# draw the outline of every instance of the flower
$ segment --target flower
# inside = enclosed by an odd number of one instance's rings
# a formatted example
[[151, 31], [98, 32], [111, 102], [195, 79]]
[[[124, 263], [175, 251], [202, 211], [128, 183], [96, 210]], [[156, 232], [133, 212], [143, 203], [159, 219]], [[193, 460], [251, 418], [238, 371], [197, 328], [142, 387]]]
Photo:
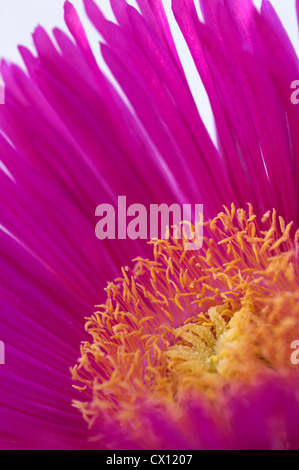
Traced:
[[[291, 224], [286, 227], [282, 218], [278, 219], [275, 212], [265, 214], [260, 228], [250, 205], [248, 214], [232, 205], [231, 212], [227, 209], [205, 226], [205, 234], [202, 250], [187, 252], [181, 240], [153, 240], [155, 260], [139, 259], [133, 271], [123, 268], [123, 277], [107, 286], [108, 299], [88, 321], [85, 327], [94, 340], [81, 345], [82, 357], [73, 371], [74, 379], [83, 383], [78, 388], [86, 393], [88, 401], [75, 403], [92, 429], [96, 428], [105, 446], [112, 449], [116, 446], [156, 449], [199, 449], [203, 448], [242, 449], [286, 449], [298, 446], [298, 373], [291, 364], [289, 351], [294, 332], [298, 332], [299, 296], [298, 230], [293, 244], [290, 234]], [[210, 436], [206, 435], [208, 425]]]
[[[205, 23], [201, 23], [192, 0], [173, 0], [173, 13], [187, 43], [210, 100], [217, 131], [217, 147], [213, 143], [201, 120], [176, 49], [161, 0], [138, 0], [139, 11], [120, 0], [110, 0], [118, 24], [108, 23], [93, 0], [84, 0], [86, 13], [103, 38], [102, 55], [119, 86], [112, 84], [98, 66], [76, 12], [70, 2], [65, 2], [65, 20], [74, 41], [57, 28], [53, 30], [56, 45], [40, 26], [33, 35], [37, 56], [20, 46], [27, 72], [3, 61], [1, 69], [5, 87], [5, 105], [0, 108], [0, 157], [7, 171], [1, 173], [1, 337], [6, 347], [6, 365], [1, 367], [0, 405], [1, 409], [0, 440], [1, 448], [156, 448], [160, 449], [219, 448], [299, 448], [297, 370], [290, 360], [288, 348], [298, 332], [298, 231], [298, 108], [290, 102], [290, 85], [298, 76], [298, 60], [287, 35], [269, 2], [263, 2], [260, 14], [249, 0], [243, 1], [241, 8], [235, 0], [200, 0]], [[94, 211], [99, 202], [114, 203], [122, 193], [133, 203], [204, 203], [206, 234], [202, 251], [186, 253], [183, 244], [174, 240], [154, 242], [154, 258], [150, 244], [128, 240], [96, 240]], [[81, 381], [88, 398], [71, 388], [70, 366], [76, 363], [81, 340], [81, 361], [73, 370], [74, 378]], [[84, 315], [89, 315], [87, 331], [93, 335], [92, 344], [84, 333]], [[120, 269], [138, 256], [137, 266], [123, 269], [120, 281]], [[101, 291], [106, 282], [119, 278], [107, 287], [108, 301]], [[149, 430], [146, 443], [140, 432], [140, 425]], [[72, 399], [90, 425], [90, 430], [72, 403]], [[104, 302], [98, 313], [93, 314], [93, 305]]]

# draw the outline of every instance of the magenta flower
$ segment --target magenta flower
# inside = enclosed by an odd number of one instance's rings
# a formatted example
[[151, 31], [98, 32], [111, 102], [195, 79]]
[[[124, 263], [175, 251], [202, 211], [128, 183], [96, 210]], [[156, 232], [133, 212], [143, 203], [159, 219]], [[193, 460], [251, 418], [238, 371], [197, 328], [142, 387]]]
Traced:
[[[118, 85], [114, 86], [99, 68], [77, 14], [70, 2], [65, 2], [65, 20], [73, 39], [55, 28], [55, 44], [40, 26], [33, 35], [37, 56], [22, 46], [20, 50], [27, 70], [3, 61], [1, 69], [5, 87], [5, 105], [0, 107], [0, 138], [1, 160], [8, 171], [1, 173], [1, 282], [0, 339], [5, 345], [5, 365], [0, 365], [0, 447], [6, 449], [104, 449], [299, 449], [298, 367], [290, 361], [292, 341], [299, 339], [298, 193], [299, 107], [291, 103], [291, 83], [299, 78], [299, 62], [291, 43], [270, 3], [264, 0], [259, 13], [250, 1], [200, 0], [205, 23], [200, 22], [193, 0], [173, 0], [172, 9], [209, 96], [217, 131], [217, 147], [212, 141], [200, 117], [180, 61], [161, 0], [137, 0], [140, 12], [122, 0], [110, 0], [118, 24], [107, 21], [93, 0], [84, 0], [87, 15], [102, 36], [101, 52]], [[183, 240], [100, 240], [95, 237], [95, 208], [101, 203], [116, 204], [118, 195], [127, 195], [128, 204], [204, 203], [205, 218], [203, 247], [195, 252], [185, 252]]]

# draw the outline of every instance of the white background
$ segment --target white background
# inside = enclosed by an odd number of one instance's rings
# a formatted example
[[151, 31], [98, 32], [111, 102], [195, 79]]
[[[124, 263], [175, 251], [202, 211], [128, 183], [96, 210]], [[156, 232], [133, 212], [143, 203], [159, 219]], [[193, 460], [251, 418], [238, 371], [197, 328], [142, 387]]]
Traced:
[[[63, 18], [63, 8], [64, 0], [0, 0], [0, 57], [13, 61], [20, 62], [20, 58], [17, 49], [17, 44], [21, 44], [32, 47], [31, 34], [36, 26], [40, 24], [45, 27], [48, 31], [57, 26], [65, 29]], [[295, 0], [270, 0], [284, 23], [293, 41], [297, 51], [299, 51], [297, 25], [295, 13]], [[76, 8], [85, 26], [93, 48], [97, 47], [98, 36], [86, 18], [82, 4], [82, 0], [73, 0], [72, 3]], [[96, 0], [106, 14], [111, 15], [111, 10], [109, 4], [109, 0]], [[168, 8], [172, 0], [163, 0], [165, 4]], [[261, 0], [255, 0], [254, 2], [258, 7], [261, 3]], [[242, 0], [240, 0], [240, 8], [242, 8]]]
[[[0, 57], [21, 64], [21, 59], [17, 49], [18, 43], [33, 49], [31, 34], [36, 26], [40, 23], [49, 33], [53, 27], [59, 27], [66, 30], [63, 18], [63, 8], [64, 0], [0, 0]], [[189, 52], [183, 40], [180, 32], [174, 20], [170, 18], [171, 27], [176, 40], [178, 50], [188, 78], [193, 95], [201, 115], [213, 139], [215, 138], [214, 123], [208, 99], [199, 79]], [[291, 38], [296, 50], [299, 56], [298, 28], [295, 8], [295, 0], [270, 0], [280, 17]], [[88, 20], [84, 11], [82, 0], [71, 0], [76, 8], [86, 29], [92, 48], [98, 60], [107, 71], [101, 60], [98, 44], [100, 37]], [[96, 0], [109, 19], [113, 18], [108, 0]], [[171, 0], [162, 0], [169, 15], [171, 15], [170, 10]], [[261, 0], [253, 0], [258, 8], [261, 4]], [[242, 8], [242, 0], [240, 0], [240, 8]], [[128, 2], [134, 4], [134, 0]], [[197, 4], [199, 0], [195, 0]]]

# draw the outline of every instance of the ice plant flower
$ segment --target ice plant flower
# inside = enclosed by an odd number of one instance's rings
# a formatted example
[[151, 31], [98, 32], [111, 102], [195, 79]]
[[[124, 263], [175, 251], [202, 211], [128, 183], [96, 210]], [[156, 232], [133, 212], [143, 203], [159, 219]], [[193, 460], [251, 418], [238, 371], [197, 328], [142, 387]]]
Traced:
[[299, 448], [298, 373], [290, 361], [290, 346], [294, 333], [298, 331], [299, 299], [298, 230], [293, 241], [290, 235], [291, 223], [286, 227], [283, 218], [278, 218], [275, 211], [266, 214], [259, 225], [250, 205], [249, 214], [232, 206], [231, 210], [221, 213], [205, 227], [206, 235], [202, 249], [194, 253], [184, 249], [184, 242], [176, 240], [153, 240], [155, 260], [139, 259], [133, 271], [123, 268], [123, 277], [107, 286], [108, 299], [87, 322], [86, 329], [92, 336], [93, 342], [83, 344], [81, 361], [73, 372], [74, 378], [84, 383], [81, 388], [91, 400], [75, 403], [91, 427], [98, 429], [99, 435], [107, 447], [135, 445], [139, 448], [162, 449], [238, 448], [277, 449]]
[[[138, 10], [122, 0], [110, 0], [117, 23], [108, 22], [93, 0], [83, 0], [87, 15], [102, 37], [101, 52], [118, 85], [108, 79], [94, 57], [78, 15], [70, 2], [65, 2], [65, 20], [73, 39], [54, 28], [54, 42], [40, 26], [33, 33], [36, 55], [20, 46], [27, 72], [3, 60], [1, 70], [5, 88], [5, 105], [0, 106], [0, 152], [5, 171], [1, 171], [0, 333], [6, 349], [6, 364], [0, 368], [0, 448], [132, 448], [136, 449], [299, 448], [298, 371], [290, 360], [290, 343], [298, 337], [298, 197], [299, 109], [290, 102], [290, 85], [299, 75], [298, 57], [272, 6], [265, 0], [259, 13], [250, 0], [200, 0], [204, 22], [200, 20], [193, 0], [172, 0], [172, 10], [209, 97], [217, 131], [217, 147], [212, 141], [202, 121], [189, 86], [161, 0], [137, 0]], [[115, 204], [119, 195], [126, 195], [129, 203], [203, 203], [205, 212], [205, 243], [199, 252], [185, 252], [183, 242], [154, 240], [151, 246], [140, 240], [107, 240], [99, 242], [95, 236], [95, 209], [100, 202]], [[77, 362], [81, 340], [81, 358], [73, 370], [77, 390], [72, 389], [69, 368]], [[84, 316], [89, 316], [86, 328], [93, 341], [84, 332]], [[107, 284], [107, 301], [102, 288]]]

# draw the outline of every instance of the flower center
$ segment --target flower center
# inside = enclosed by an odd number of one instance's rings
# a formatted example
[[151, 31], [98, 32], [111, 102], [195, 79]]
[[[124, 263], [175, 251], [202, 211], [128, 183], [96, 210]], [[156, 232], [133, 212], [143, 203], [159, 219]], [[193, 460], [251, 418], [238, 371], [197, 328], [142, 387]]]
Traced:
[[86, 329], [92, 336], [92, 343], [82, 343], [80, 363], [73, 369], [73, 378], [83, 384], [79, 389], [86, 393], [88, 401], [75, 403], [91, 426], [98, 422], [107, 423], [113, 421], [127, 427], [134, 433], [138, 433], [133, 424], [134, 414], [146, 403], [154, 403], [160, 408], [168, 408], [174, 404], [179, 408], [187, 393], [201, 393], [212, 402], [227, 388], [249, 383], [260, 374], [291, 374], [293, 370], [290, 360], [290, 345], [297, 331], [299, 308], [298, 232], [291, 238], [292, 223], [286, 226], [282, 218], [277, 218], [275, 210], [264, 215], [260, 228], [250, 204], [248, 213], [231, 205], [231, 210], [226, 209], [210, 222], [204, 224], [204, 242], [200, 251], [184, 251], [185, 240], [153, 240], [154, 261], [137, 258], [135, 269], [122, 268], [123, 276], [107, 286], [107, 300], [87, 322]]
[[187, 376], [189, 369], [193, 374], [196, 369], [207, 372], [216, 373], [218, 364], [223, 350], [223, 345], [228, 341], [233, 341], [236, 328], [233, 326], [235, 322], [237, 314], [229, 321], [225, 319], [231, 312], [224, 307], [211, 307], [208, 311], [207, 316], [192, 322], [188, 322], [183, 326], [174, 330], [176, 337], [181, 339], [178, 341], [166, 351], [166, 357], [169, 359], [168, 366], [171, 371], [180, 372]]

